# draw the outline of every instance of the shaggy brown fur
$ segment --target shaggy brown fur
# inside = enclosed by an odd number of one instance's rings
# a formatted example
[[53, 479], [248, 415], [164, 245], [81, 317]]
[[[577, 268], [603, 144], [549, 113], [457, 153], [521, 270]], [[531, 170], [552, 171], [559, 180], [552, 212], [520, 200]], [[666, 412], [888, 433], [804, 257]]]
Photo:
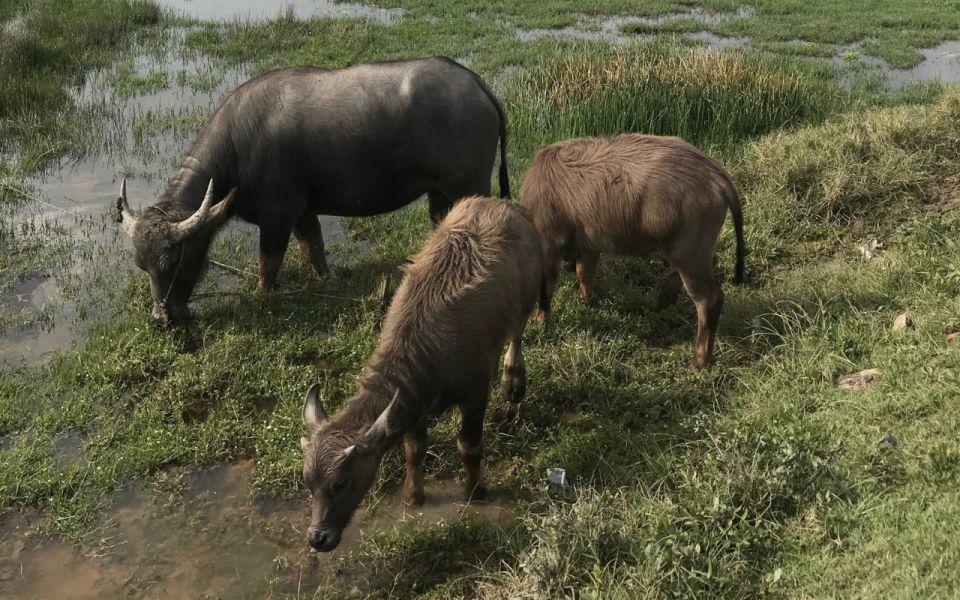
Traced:
[[403, 436], [407, 462], [405, 492], [410, 503], [423, 502], [422, 464], [426, 451], [426, 419], [457, 405], [463, 417], [457, 446], [467, 469], [466, 490], [469, 498], [485, 495], [481, 472], [483, 422], [491, 378], [496, 374], [498, 358], [506, 340], [511, 342], [504, 361], [503, 394], [514, 403], [521, 401], [526, 383], [520, 344], [525, 324], [538, 299], [542, 278], [540, 238], [527, 214], [518, 204], [498, 199], [474, 197], [460, 201], [437, 228], [420, 253], [413, 258], [385, 316], [379, 345], [366, 364], [367, 372], [356, 395], [348, 400], [340, 412], [327, 420], [317, 401], [317, 387], [311, 388], [304, 406], [304, 420], [312, 435], [304, 444], [304, 477], [314, 496], [314, 517], [307, 537], [317, 550], [334, 549], [344, 526], [375, 478], [376, 467], [385, 451]]
[[742, 281], [744, 269], [744, 244], [740, 198], [724, 169], [709, 157], [680, 138], [630, 134], [607, 138], [580, 138], [557, 143], [540, 149], [525, 177], [521, 192], [521, 204], [529, 210], [543, 239], [547, 297], [553, 294], [561, 259], [571, 257], [575, 260], [581, 301], [588, 299], [600, 254], [642, 255], [659, 249], [676, 271], [661, 288], [660, 305], [674, 300], [681, 282], [695, 303], [698, 315], [697, 346], [690, 368], [702, 368], [711, 361], [715, 333], [723, 300], [723, 292], [714, 274], [715, 244], [728, 208], [732, 214], [737, 240], [736, 283]]

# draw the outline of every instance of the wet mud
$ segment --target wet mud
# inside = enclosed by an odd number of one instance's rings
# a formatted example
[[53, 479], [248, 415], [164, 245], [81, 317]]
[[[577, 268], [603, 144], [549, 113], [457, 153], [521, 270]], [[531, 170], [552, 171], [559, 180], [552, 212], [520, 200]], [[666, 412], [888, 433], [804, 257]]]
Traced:
[[460, 484], [452, 481], [427, 481], [427, 503], [419, 509], [406, 508], [398, 495], [388, 495], [369, 510], [360, 510], [337, 551], [322, 554], [310, 551], [304, 535], [309, 522], [309, 499], [305, 494], [290, 500], [250, 496], [250, 482], [253, 464], [248, 462], [205, 469], [187, 474], [172, 472], [157, 479], [152, 486], [133, 485], [117, 495], [101, 529], [87, 542], [74, 546], [58, 538], [29, 534], [39, 521], [36, 515], [11, 511], [0, 516], [0, 596], [20, 599], [175, 598], [211, 598], [314, 597], [318, 587], [362, 591], [368, 588], [370, 573], [348, 558], [368, 536], [441, 522], [471, 519], [500, 524], [512, 518], [511, 506], [506, 501], [469, 505], [463, 503]]

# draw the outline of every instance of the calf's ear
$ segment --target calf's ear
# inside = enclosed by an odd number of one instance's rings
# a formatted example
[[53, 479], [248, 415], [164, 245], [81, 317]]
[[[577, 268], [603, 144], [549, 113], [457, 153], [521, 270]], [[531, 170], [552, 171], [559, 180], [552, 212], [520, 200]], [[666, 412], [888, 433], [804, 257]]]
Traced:
[[364, 444], [374, 447], [379, 447], [391, 439], [403, 432], [403, 409], [399, 401], [399, 391], [398, 389], [388, 406], [383, 410], [376, 420], [370, 427], [364, 435]]
[[303, 422], [309, 431], [313, 432], [328, 418], [320, 403], [319, 394], [320, 384], [313, 384], [308, 390], [305, 395], [304, 404], [302, 411]]

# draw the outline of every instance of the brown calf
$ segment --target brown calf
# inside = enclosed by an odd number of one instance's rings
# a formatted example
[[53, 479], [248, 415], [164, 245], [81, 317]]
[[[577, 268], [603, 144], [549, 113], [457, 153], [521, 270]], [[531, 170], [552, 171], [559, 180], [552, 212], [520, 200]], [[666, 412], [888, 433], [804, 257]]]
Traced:
[[369, 360], [357, 394], [345, 401], [341, 412], [328, 418], [319, 404], [318, 384], [309, 388], [302, 413], [311, 438], [301, 440], [304, 453], [304, 478], [313, 495], [313, 518], [307, 535], [310, 545], [321, 552], [334, 549], [358, 504], [374, 481], [378, 465], [385, 451], [403, 437], [407, 466], [404, 490], [408, 503], [422, 504], [427, 419], [457, 405], [463, 417], [457, 445], [466, 469], [466, 491], [469, 499], [485, 496], [481, 467], [483, 422], [492, 378], [505, 340], [510, 342], [505, 358], [502, 389], [507, 400], [518, 404], [525, 392], [525, 373], [521, 348], [521, 333], [539, 297], [543, 297], [540, 237], [525, 211], [516, 203], [497, 199], [473, 197], [456, 204], [405, 270], [404, 277], [383, 320], [379, 345]]
[[711, 362], [714, 339], [724, 296], [713, 269], [716, 241], [728, 208], [732, 214], [737, 241], [736, 283], [742, 282], [744, 269], [744, 245], [740, 197], [723, 168], [698, 149], [676, 137], [625, 134], [610, 138], [579, 138], [556, 143], [540, 150], [528, 170], [521, 191], [521, 204], [528, 209], [543, 239], [547, 299], [553, 294], [562, 258], [575, 260], [581, 301], [589, 298], [600, 254], [642, 255], [658, 249], [675, 270], [660, 289], [660, 306], [674, 301], [681, 282], [696, 305], [698, 320], [696, 353], [688, 368], [701, 369]]

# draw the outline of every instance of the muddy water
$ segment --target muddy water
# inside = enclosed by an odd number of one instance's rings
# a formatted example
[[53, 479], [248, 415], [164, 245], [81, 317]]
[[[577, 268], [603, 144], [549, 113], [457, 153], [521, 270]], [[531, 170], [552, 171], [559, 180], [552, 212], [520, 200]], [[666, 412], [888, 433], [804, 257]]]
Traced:
[[405, 509], [398, 497], [388, 496], [370, 511], [360, 511], [336, 552], [325, 554], [310, 553], [304, 538], [309, 519], [309, 501], [306, 497], [288, 501], [249, 497], [250, 462], [208, 469], [188, 475], [173, 474], [150, 490], [143, 486], [131, 487], [117, 496], [107, 522], [96, 542], [74, 547], [56, 539], [26, 536], [31, 527], [30, 515], [0, 515], [0, 597], [29, 599], [66, 598], [258, 598], [280, 595], [312, 598], [319, 586], [331, 586], [340, 592], [367, 589], [367, 573], [348, 558], [366, 536], [382, 535], [398, 528], [409, 528], [464, 519], [501, 523], [512, 517], [509, 504], [462, 505], [459, 484], [433, 481], [427, 486], [428, 501], [421, 510]]
[[884, 77], [888, 89], [896, 90], [910, 84], [938, 81], [945, 84], [960, 81], [960, 41], [946, 41], [932, 48], [922, 50], [923, 57], [922, 61], [913, 67], [905, 69], [898, 69], [890, 68], [884, 61], [870, 57], [861, 57], [866, 62], [880, 69]]
[[336, 2], [329, 0], [159, 0], [160, 6], [199, 20], [232, 20], [236, 19], [258, 21], [291, 15], [299, 19], [324, 18], [370, 18], [387, 23], [395, 22], [402, 17], [402, 9], [385, 9], [360, 3]]

